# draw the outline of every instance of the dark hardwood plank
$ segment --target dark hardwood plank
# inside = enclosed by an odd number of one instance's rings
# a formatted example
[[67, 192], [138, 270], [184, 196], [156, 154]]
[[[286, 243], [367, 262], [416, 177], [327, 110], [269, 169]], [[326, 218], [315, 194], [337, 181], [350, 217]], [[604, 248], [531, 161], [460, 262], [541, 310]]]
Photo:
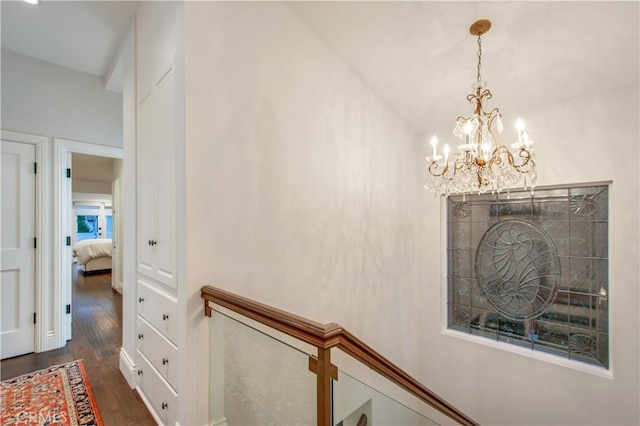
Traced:
[[156, 424], [146, 407], [135, 390], [130, 389], [119, 369], [119, 353], [122, 342], [122, 296], [111, 288], [111, 273], [84, 275], [73, 265], [72, 338], [65, 347], [46, 352], [29, 354], [0, 361], [0, 377], [4, 380], [54, 365], [60, 364], [78, 359], [82, 359], [105, 425], [152, 425]]

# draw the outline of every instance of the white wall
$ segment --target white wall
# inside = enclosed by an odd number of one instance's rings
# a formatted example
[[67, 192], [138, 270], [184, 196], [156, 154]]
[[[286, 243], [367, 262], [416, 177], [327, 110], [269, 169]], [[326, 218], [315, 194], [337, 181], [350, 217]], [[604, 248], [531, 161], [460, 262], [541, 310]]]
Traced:
[[212, 3], [186, 2], [185, 69], [186, 67], [187, 284], [197, 319], [203, 321], [199, 286], [212, 284], [323, 322], [338, 321], [405, 367], [420, 356], [413, 347], [419, 336], [415, 321], [420, 307], [414, 300], [420, 253], [416, 253], [418, 202], [424, 196], [415, 135], [283, 3]]
[[115, 178], [114, 169], [115, 160], [111, 158], [94, 156], [90, 156], [74, 153], [72, 156], [72, 192], [112, 194], [112, 183]]
[[[613, 180], [610, 196], [610, 266], [612, 379], [599, 377], [442, 334], [441, 239], [440, 200], [422, 188], [426, 148], [283, 3], [240, 3], [186, 3], [186, 48], [187, 272], [188, 298], [197, 299], [196, 287], [212, 284], [322, 322], [337, 321], [482, 424], [638, 424], [639, 378], [638, 289], [638, 196], [640, 192], [638, 170], [638, 85], [618, 91], [562, 102], [551, 100], [545, 108], [519, 112], [526, 118], [538, 151], [540, 184]], [[585, 87], [585, 94], [598, 89]]]
[[638, 196], [640, 192], [638, 166], [639, 114], [638, 85], [611, 92], [594, 94], [568, 101], [551, 103], [543, 108], [513, 113], [525, 117], [531, 129], [530, 134], [535, 141], [539, 168], [539, 185], [564, 184], [613, 180], [609, 196], [609, 225], [610, 351], [612, 378], [604, 378], [439, 334], [441, 301], [430, 296], [439, 290], [439, 281], [426, 277], [440, 277], [440, 235], [439, 203], [427, 196], [424, 203], [419, 230], [425, 237], [419, 250], [427, 255], [421, 273], [428, 285], [421, 287], [419, 297], [426, 302], [418, 323], [424, 330], [423, 343], [424, 357], [419, 366], [419, 377], [484, 424], [638, 424], [640, 392], [639, 387], [639, 272], [638, 268], [639, 248]]
[[[409, 286], [413, 273], [412, 247], [415, 243], [416, 195], [421, 195], [413, 182], [422, 182], [417, 168], [413, 168], [415, 137], [284, 4], [187, 4], [187, 182], [188, 230], [188, 249], [193, 252], [188, 263], [189, 279], [218, 286], [325, 321], [338, 320], [359, 327], [372, 319], [362, 317], [363, 306], [375, 313], [389, 309], [401, 323], [410, 324], [410, 313], [400, 308], [410, 304], [411, 294], [396, 290]], [[384, 318], [372, 318], [381, 329], [397, 329]], [[365, 338], [380, 342], [380, 333], [371, 331]]]
[[84, 181], [77, 180], [73, 182], [73, 191], [83, 193], [89, 193], [112, 194], [112, 188], [111, 183]]
[[136, 63], [138, 104], [139, 104], [150, 91], [164, 75], [173, 63], [176, 52], [181, 48], [178, 41], [182, 30], [181, 20], [179, 14], [180, 7], [174, 2], [143, 2], [137, 13], [136, 42]]
[[2, 129], [85, 142], [114, 147], [122, 147], [122, 95], [105, 90], [101, 78], [2, 49], [2, 94]]

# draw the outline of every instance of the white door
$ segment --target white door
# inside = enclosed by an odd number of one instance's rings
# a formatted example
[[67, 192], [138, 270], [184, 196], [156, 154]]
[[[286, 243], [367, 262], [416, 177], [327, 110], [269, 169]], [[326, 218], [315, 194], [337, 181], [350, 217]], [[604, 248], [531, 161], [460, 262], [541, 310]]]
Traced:
[[171, 70], [158, 85], [156, 91], [156, 119], [154, 123], [157, 134], [157, 149], [156, 200], [155, 211], [156, 217], [154, 243], [153, 247], [156, 251], [157, 260], [155, 278], [167, 285], [176, 288], [176, 260], [177, 256], [176, 243], [176, 203], [175, 148], [176, 144], [175, 129], [175, 73]]
[[27, 353], [34, 352], [35, 332], [35, 248], [35, 192], [36, 184], [34, 167], [36, 154], [34, 145], [2, 141], [1, 184], [1, 265], [0, 294], [1, 320], [0, 327], [2, 359]]
[[157, 238], [154, 232], [155, 228], [155, 214], [156, 210], [155, 199], [156, 144], [154, 131], [155, 119], [155, 97], [153, 93], [140, 103], [138, 111], [138, 144], [139, 148], [138, 161], [138, 173], [137, 177], [138, 187], [138, 271], [150, 277], [154, 277], [154, 266], [152, 241]]

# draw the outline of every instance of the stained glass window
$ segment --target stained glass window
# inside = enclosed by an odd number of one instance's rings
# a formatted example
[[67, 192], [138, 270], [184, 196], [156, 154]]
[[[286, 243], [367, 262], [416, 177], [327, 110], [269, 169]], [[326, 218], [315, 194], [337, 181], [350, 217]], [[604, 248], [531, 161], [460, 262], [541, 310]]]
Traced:
[[592, 364], [609, 368], [608, 343], [608, 185], [542, 189], [495, 194], [450, 196], [447, 201], [447, 236], [448, 328]]

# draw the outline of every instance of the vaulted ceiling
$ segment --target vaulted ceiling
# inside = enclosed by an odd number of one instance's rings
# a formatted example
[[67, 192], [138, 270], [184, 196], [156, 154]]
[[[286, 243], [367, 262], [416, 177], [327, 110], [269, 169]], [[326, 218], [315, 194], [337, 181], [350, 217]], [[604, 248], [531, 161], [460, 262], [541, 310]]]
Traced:
[[[482, 74], [502, 111], [521, 111], [555, 101], [577, 97], [589, 92], [637, 86], [639, 77], [639, 2], [588, 1], [480, 2], [389, 1], [385, 2], [305, 1], [288, 3], [293, 11], [393, 110], [416, 132], [429, 132], [433, 123], [452, 122], [456, 115], [467, 112], [465, 97], [476, 78], [476, 39], [469, 34], [469, 26], [478, 18], [490, 19], [494, 26], [483, 38]], [[113, 62], [119, 45], [138, 6], [138, 2], [64, 1], [42, 1], [39, 6], [3, 1], [1, 5], [3, 48], [103, 77]]]
[[128, 1], [45, 1], [36, 6], [19, 1], [1, 1], [1, 34], [2, 48], [84, 72], [99, 77], [104, 77], [115, 59], [119, 48], [138, 8], [138, 2]]
[[490, 31], [482, 37], [482, 76], [493, 93], [493, 102], [505, 113], [519, 111], [583, 95], [587, 92], [602, 91], [639, 84], [639, 8], [637, 2], [522, 1], [505, 1], [441, 2], [421, 1], [391, 2], [300, 2], [291, 4], [293, 8], [361, 79], [417, 132], [428, 134], [435, 123], [449, 123], [452, 129], [456, 116], [470, 113], [465, 99], [476, 79], [477, 53], [477, 39], [469, 33], [469, 26], [478, 19], [488, 19], [493, 22]]

